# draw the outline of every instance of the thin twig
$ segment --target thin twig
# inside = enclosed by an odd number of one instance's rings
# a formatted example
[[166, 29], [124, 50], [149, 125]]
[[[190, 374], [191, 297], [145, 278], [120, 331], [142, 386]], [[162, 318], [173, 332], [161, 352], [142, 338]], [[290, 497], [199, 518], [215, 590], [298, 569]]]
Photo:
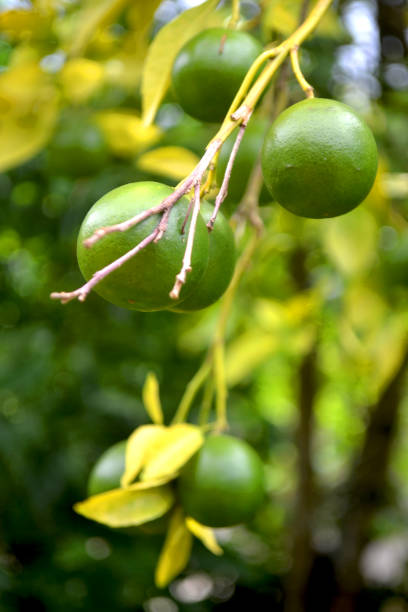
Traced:
[[242, 122], [231, 152], [227, 165], [220, 190], [216, 198], [213, 213], [206, 227], [211, 231], [212, 231], [219, 210], [228, 193], [228, 187], [234, 162], [244, 135], [247, 125], [253, 111], [248, 110], [245, 118]]
[[77, 290], [70, 292], [57, 292], [51, 293], [50, 297], [53, 299], [59, 299], [63, 305], [73, 299], [78, 298], [79, 301], [84, 302], [91, 289], [112, 272], [122, 266], [126, 262], [132, 258], [150, 243], [154, 241], [158, 234], [160, 223], [151, 234], [150, 234], [133, 248], [115, 261], [94, 273], [91, 279], [85, 284]]
[[205, 171], [210, 164], [215, 154], [220, 148], [222, 144], [222, 140], [216, 139], [211, 141], [204, 155], [197, 165], [181, 184], [167, 197], [159, 204], [132, 217], [121, 223], [97, 229], [94, 234], [84, 241], [84, 246], [89, 248], [105, 236], [111, 233], [118, 232], [124, 232], [150, 217], [173, 207], [177, 201], [181, 199], [185, 194], [189, 192], [198, 179], [200, 182]]
[[182, 264], [182, 267], [179, 273], [176, 277], [175, 283], [169, 295], [172, 299], [179, 300], [179, 295], [182, 287], [186, 281], [188, 272], [192, 271], [191, 260], [197, 221], [200, 210], [200, 182], [197, 182], [194, 187], [194, 204], [190, 226], [189, 228], [187, 242]]

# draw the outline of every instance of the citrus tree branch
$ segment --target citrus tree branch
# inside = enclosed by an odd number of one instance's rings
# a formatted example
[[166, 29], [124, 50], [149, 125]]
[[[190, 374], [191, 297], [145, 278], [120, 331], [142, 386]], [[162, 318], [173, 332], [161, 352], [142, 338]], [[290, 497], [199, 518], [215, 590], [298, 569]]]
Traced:
[[314, 98], [314, 89], [308, 82], [305, 78], [302, 72], [299, 61], [299, 48], [296, 44], [290, 51], [291, 66], [296, 78], [297, 79], [307, 98]]

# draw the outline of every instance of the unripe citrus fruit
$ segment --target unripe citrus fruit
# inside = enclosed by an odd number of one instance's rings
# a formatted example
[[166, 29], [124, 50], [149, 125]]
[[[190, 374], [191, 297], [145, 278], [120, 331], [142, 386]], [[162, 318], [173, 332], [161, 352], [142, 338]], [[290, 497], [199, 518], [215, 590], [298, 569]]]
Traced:
[[[174, 207], [171, 213], [166, 231], [159, 242], [150, 244], [96, 285], [95, 291], [111, 303], [134, 310], [151, 311], [167, 308], [177, 303], [168, 296], [180, 271], [185, 250], [189, 223], [182, 235], [181, 230], [188, 207], [188, 198], [183, 198]], [[90, 279], [96, 271], [106, 266], [133, 248], [154, 230], [160, 219], [160, 215], [154, 215], [125, 232], [117, 232], [107, 235], [88, 249], [83, 243], [96, 229], [122, 222], [145, 210], [157, 205], [173, 191], [168, 185], [147, 181], [124, 185], [109, 192], [94, 204], [83, 221], [78, 237], [77, 254], [79, 266], [86, 280]], [[200, 214], [197, 223], [192, 258], [192, 271], [187, 274], [187, 281], [180, 294], [180, 301], [189, 295], [196, 286], [207, 266], [208, 256], [208, 231]]]
[[377, 167], [377, 148], [372, 132], [362, 119], [348, 106], [339, 102], [327, 99], [312, 98], [300, 102], [290, 107], [280, 114], [266, 135], [262, 156], [262, 165], [265, 183], [276, 201], [293, 213], [304, 217], [317, 218], [332, 217], [346, 213], [358, 205], [368, 194], [374, 181]]
[[105, 492], [120, 487], [120, 480], [125, 468], [125, 463], [126, 439], [110, 447], [103, 453], [94, 466], [88, 480], [88, 495], [90, 496]]
[[[262, 118], [252, 117], [245, 131], [240, 147], [236, 156], [234, 162], [228, 187], [228, 194], [222, 205], [222, 209], [230, 209], [232, 205], [240, 202], [245, 193], [250, 176], [259, 157], [261, 151], [268, 125], [267, 119]], [[237, 133], [235, 131], [226, 141], [223, 145], [220, 152], [216, 172], [217, 184], [221, 186]], [[272, 199], [264, 184], [263, 184], [260, 195], [260, 204], [269, 203]]]
[[263, 465], [258, 455], [246, 442], [230, 436], [222, 435], [208, 437], [201, 448], [190, 460], [182, 470], [178, 482], [178, 489], [182, 505], [187, 515], [210, 527], [224, 527], [234, 525], [251, 519], [263, 500], [264, 494], [264, 482]]
[[74, 177], [81, 177], [91, 175], [100, 170], [108, 163], [109, 156], [106, 142], [101, 130], [94, 122], [81, 116], [69, 116], [58, 128], [48, 148], [48, 159], [50, 171], [55, 174], [61, 174]]
[[[219, 212], [216, 219], [214, 227], [209, 236], [209, 251], [207, 267], [196, 289], [184, 300], [175, 307], [171, 309], [176, 312], [185, 312], [203, 309], [217, 301], [223, 294], [227, 288], [231, 280], [235, 265], [236, 257], [235, 245], [233, 233], [227, 219]], [[201, 205], [201, 211], [203, 218], [206, 223], [210, 220], [213, 212], [213, 206], [204, 201]]]
[[221, 28], [211, 28], [203, 31], [191, 39], [182, 47], [175, 60], [172, 72], [172, 81], [173, 89], [176, 99], [184, 110], [192, 116], [203, 121], [218, 122], [223, 119], [248, 70], [253, 62], [263, 50], [260, 42], [248, 33]]

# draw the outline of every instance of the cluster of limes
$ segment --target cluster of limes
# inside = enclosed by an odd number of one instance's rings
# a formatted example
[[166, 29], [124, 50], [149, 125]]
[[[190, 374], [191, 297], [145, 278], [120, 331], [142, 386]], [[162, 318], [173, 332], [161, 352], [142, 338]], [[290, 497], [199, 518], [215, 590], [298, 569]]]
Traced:
[[[261, 192], [260, 201], [274, 200], [296, 215], [313, 218], [333, 217], [350, 211], [366, 197], [373, 183], [377, 167], [377, 152], [374, 138], [369, 128], [351, 108], [339, 102], [327, 99], [311, 98], [295, 104], [282, 112], [267, 131], [265, 120], [256, 117], [250, 122], [231, 176], [230, 191], [226, 204], [242, 199], [251, 171], [262, 148], [262, 169], [265, 184]], [[95, 289], [105, 299], [122, 307], [145, 311], [168, 309], [178, 312], [198, 310], [212, 304], [223, 294], [231, 279], [235, 262], [234, 240], [228, 221], [220, 214], [209, 236], [205, 224], [211, 215], [211, 207], [203, 202], [197, 225], [190, 272], [177, 301], [171, 300], [169, 294], [182, 264], [189, 224], [182, 232], [189, 203], [185, 197], [173, 208], [165, 234], [160, 241], [149, 245], [98, 284]], [[249, 33], [214, 27], [204, 31], [187, 42], [176, 57], [172, 73], [172, 87], [176, 99], [185, 112], [202, 121], [217, 122], [223, 119], [248, 69], [262, 50], [260, 43]], [[108, 193], [93, 206], [83, 222], [78, 239], [78, 261], [84, 277], [89, 280], [95, 272], [125, 254], [154, 230], [158, 222], [158, 216], [154, 215], [124, 233], [112, 233], [88, 250], [82, 244], [97, 228], [119, 223], [159, 203], [173, 191], [169, 186], [152, 182], [141, 182], [122, 186]], [[232, 147], [230, 138], [221, 151], [217, 172], [217, 182], [221, 183]]]
[[[242, 440], [228, 435], [214, 435], [207, 437], [201, 449], [187, 462], [174, 482], [175, 493], [186, 514], [204, 525], [215, 528], [231, 526], [250, 520], [261, 505], [265, 495], [265, 489], [263, 465], [258, 455], [249, 444]], [[90, 496], [119, 488], [121, 477], [125, 469], [125, 461], [126, 441], [122, 441], [109, 448], [99, 459], [92, 469], [88, 482], [88, 492]]]

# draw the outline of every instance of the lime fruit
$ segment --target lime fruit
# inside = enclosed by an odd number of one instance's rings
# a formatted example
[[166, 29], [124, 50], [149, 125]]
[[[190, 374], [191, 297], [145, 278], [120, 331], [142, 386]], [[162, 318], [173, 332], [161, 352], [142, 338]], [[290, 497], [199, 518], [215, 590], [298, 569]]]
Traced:
[[231, 526], [251, 519], [263, 500], [265, 490], [264, 483], [263, 465], [258, 455], [246, 442], [230, 436], [222, 435], [208, 437], [201, 449], [190, 459], [182, 470], [178, 481], [178, 489], [182, 505], [187, 515], [210, 527], [222, 527]]
[[370, 129], [354, 110], [342, 103], [327, 99], [312, 98], [300, 102], [290, 107], [280, 114], [266, 135], [262, 155], [262, 164], [264, 180], [274, 199], [284, 207], [296, 215], [313, 218], [334, 217], [348, 212], [358, 205], [368, 194], [374, 181], [377, 167], [377, 150], [375, 141]]
[[[223, 210], [230, 210], [234, 204], [239, 203], [242, 199], [246, 190], [250, 176], [259, 157], [267, 130], [268, 122], [265, 118], [252, 117], [246, 129], [239, 149], [235, 158], [228, 187], [228, 193], [222, 205]], [[235, 131], [226, 141], [222, 147], [219, 156], [216, 172], [217, 185], [221, 186], [227, 166], [236, 137]], [[272, 199], [264, 183], [258, 200], [261, 205], [271, 202]]]
[[101, 170], [108, 163], [109, 155], [107, 144], [100, 128], [88, 118], [82, 116], [68, 115], [61, 123], [54, 136], [47, 151], [49, 168], [52, 174], [62, 175], [77, 178], [91, 175]]
[[112, 490], [120, 487], [120, 480], [125, 468], [125, 462], [126, 440], [115, 444], [106, 450], [97, 461], [92, 470], [88, 480], [88, 495], [90, 496]]
[[203, 31], [191, 39], [182, 47], [175, 60], [172, 71], [172, 81], [173, 91], [176, 99], [185, 112], [198, 119], [208, 122], [217, 122], [222, 121], [250, 66], [257, 57], [263, 50], [261, 43], [251, 35], [245, 32], [231, 30], [223, 28], [212, 28]]
[[[209, 236], [209, 250], [207, 267], [196, 289], [184, 300], [175, 307], [170, 310], [177, 312], [186, 312], [198, 310], [208, 307], [219, 299], [223, 294], [227, 288], [232, 278], [236, 260], [236, 254], [234, 236], [230, 226], [227, 220], [221, 212], [219, 212], [216, 219], [214, 227]], [[213, 206], [204, 201], [201, 205], [201, 211], [203, 219], [207, 223], [211, 218], [213, 211]]]
[[[182, 234], [181, 230], [188, 207], [188, 198], [182, 198], [174, 207], [170, 215], [166, 231], [159, 242], [149, 244], [132, 258], [105, 278], [95, 286], [95, 291], [111, 303], [133, 310], [150, 311], [165, 309], [177, 303], [168, 296], [180, 271], [185, 250], [189, 223]], [[111, 233], [100, 240], [88, 249], [82, 243], [99, 228], [122, 222], [158, 204], [174, 191], [168, 186], [160, 183], [145, 181], [121, 186], [109, 192], [96, 202], [85, 217], [79, 232], [77, 250], [78, 263], [82, 273], [86, 280], [90, 279], [96, 271], [101, 269], [125, 254], [153, 232], [160, 219], [160, 215], [153, 215], [127, 231]], [[197, 220], [195, 238], [192, 256], [192, 269], [187, 276], [187, 281], [181, 290], [179, 302], [186, 297], [195, 289], [207, 266], [209, 241], [207, 228], [200, 214]]]

